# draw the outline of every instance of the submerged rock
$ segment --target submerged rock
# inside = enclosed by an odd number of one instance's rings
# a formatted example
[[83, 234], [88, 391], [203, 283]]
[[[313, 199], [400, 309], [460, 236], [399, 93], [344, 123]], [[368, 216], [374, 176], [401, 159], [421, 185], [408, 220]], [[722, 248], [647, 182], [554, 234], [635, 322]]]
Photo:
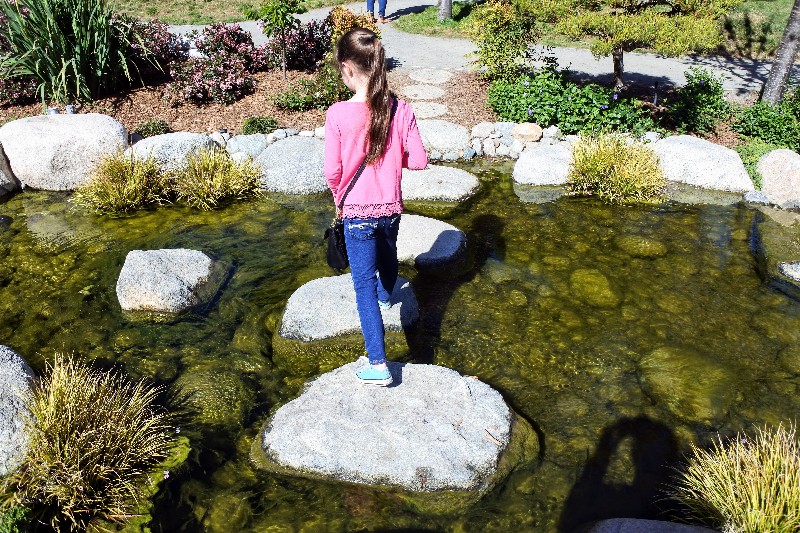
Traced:
[[753, 191], [754, 187], [739, 155], [733, 150], [696, 137], [685, 135], [677, 135], [659, 141], [649, 145], [657, 155], [666, 179], [709, 189], [737, 192]]
[[186, 395], [186, 401], [192, 409], [192, 413], [201, 424], [219, 427], [233, 427], [242, 424], [254, 403], [254, 394], [236, 372], [223, 372], [211, 370], [190, 370], [182, 375], [175, 383], [175, 387]]
[[639, 364], [641, 379], [645, 391], [657, 405], [663, 405], [675, 416], [688, 421], [708, 423], [717, 422], [725, 416], [735, 396], [734, 375], [721, 363], [706, 355], [686, 349], [668, 346], [664, 346], [655, 350], [643, 358]]
[[126, 155], [132, 150], [135, 158], [140, 161], [152, 156], [162, 171], [169, 172], [185, 168], [187, 164], [187, 158], [204, 150], [216, 149], [217, 145], [210, 137], [204, 134], [185, 132], [175, 132], [148, 137], [137, 143], [126, 151]]
[[571, 289], [574, 295], [588, 304], [597, 307], [615, 307], [619, 305], [621, 297], [613, 287], [606, 276], [596, 269], [578, 269], [572, 273], [570, 279]]
[[69, 115], [45, 115], [17, 119], [0, 127], [0, 140], [14, 176], [24, 187], [47, 190], [72, 190], [89, 182], [93, 168], [104, 156], [121, 151], [127, 146], [127, 132], [122, 124], [107, 115], [90, 113]]
[[388, 363], [395, 382], [388, 388], [367, 386], [358, 382], [354, 373], [363, 360], [336, 369], [312, 381], [301, 396], [278, 409], [268, 422], [253, 455], [258, 465], [282, 473], [397, 488], [411, 492], [423, 492], [447, 502], [449, 513], [476, 501], [502, 479], [515, 464], [536, 452], [537, 443], [529, 429], [506, 405], [499, 393], [477, 379], [462, 376], [450, 369], [432, 365]]
[[800, 299], [800, 278], [797, 266], [800, 262], [800, 220], [795, 213], [772, 208], [763, 207], [754, 217], [751, 233], [753, 237], [755, 255], [760, 275], [768, 283], [779, 290], [795, 298]]
[[448, 267], [461, 260], [466, 248], [466, 236], [462, 231], [447, 223], [434, 219], [417, 215], [404, 214], [401, 219], [397, 242], [398, 260], [403, 263], [410, 263], [420, 269], [436, 269]]
[[25, 431], [25, 417], [28, 412], [25, 406], [24, 396], [29, 393], [35, 375], [26, 362], [16, 353], [8, 347], [0, 345], [0, 477], [13, 472], [21, 463], [24, 458], [28, 445], [28, 437]]
[[313, 194], [328, 190], [326, 181], [323, 173], [324, 153], [324, 141], [311, 137], [292, 136], [268, 146], [254, 161], [262, 168], [261, 184], [266, 191], [290, 194]]
[[475, 175], [460, 169], [445, 166], [429, 165], [425, 170], [413, 170], [403, 169], [402, 186], [403, 199], [407, 201], [422, 200], [458, 202], [462, 201], [473, 195], [479, 187], [479, 180]]
[[134, 250], [128, 253], [116, 286], [117, 296], [123, 311], [145, 311], [169, 313], [179, 313], [193, 307], [207, 303], [212, 299], [225, 279], [228, 269], [224, 263], [213, 260], [203, 252], [187, 249], [164, 249], [160, 250]]
[[666, 255], [668, 250], [666, 245], [659, 241], [635, 235], [627, 235], [616, 238], [616, 243], [622, 251], [633, 257], [648, 258], [654, 258]]
[[717, 531], [703, 527], [671, 522], [628, 518], [618, 518], [599, 521], [589, 526], [582, 530], [583, 533], [713, 533]]

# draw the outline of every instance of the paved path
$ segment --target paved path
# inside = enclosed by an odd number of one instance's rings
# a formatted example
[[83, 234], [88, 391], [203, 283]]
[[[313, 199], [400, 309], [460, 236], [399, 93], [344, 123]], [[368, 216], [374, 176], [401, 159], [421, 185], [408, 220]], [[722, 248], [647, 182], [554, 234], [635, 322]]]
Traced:
[[[759, 91], [769, 71], [770, 62], [742, 59], [732, 60], [720, 57], [700, 57], [668, 58], [652, 54], [628, 53], [624, 56], [626, 81], [641, 86], [659, 88], [685, 84], [684, 72], [691, 66], [701, 66], [711, 69], [723, 77], [724, 88], [734, 98], [746, 97], [750, 93]], [[410, 34], [397, 30], [389, 24], [381, 26], [382, 36], [391, 68], [413, 68], [417, 67], [456, 70], [466, 70], [470, 68], [468, 55], [476, 49], [469, 40], [432, 37]], [[584, 49], [557, 47], [549, 49], [545, 52], [556, 57], [560, 67], [569, 67], [577, 76], [605, 83], [612, 82], [612, 62], [610, 56], [596, 60], [589, 51]], [[430, 0], [388, 0], [387, 17], [394, 19], [404, 14], [421, 11], [434, 3]], [[252, 34], [257, 45], [266, 39], [255, 22], [248, 21], [240, 24]], [[299, 17], [303, 22], [326, 17], [332, 8], [321, 8], [305, 13]], [[173, 26], [172, 31], [183, 33], [201, 26]], [[364, 2], [345, 6], [356, 12], [366, 9]], [[794, 73], [798, 78], [799, 66]]]

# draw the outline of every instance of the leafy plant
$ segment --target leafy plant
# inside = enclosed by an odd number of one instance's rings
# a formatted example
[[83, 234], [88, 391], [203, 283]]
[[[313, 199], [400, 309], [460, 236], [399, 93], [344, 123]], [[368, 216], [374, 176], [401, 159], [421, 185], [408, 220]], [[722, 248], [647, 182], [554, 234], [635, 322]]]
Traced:
[[757, 168], [758, 162], [763, 155], [773, 150], [785, 148], [785, 146], [769, 143], [757, 138], [747, 138], [744, 143], [733, 148], [739, 154], [746, 169], [756, 189], [760, 190], [763, 185], [763, 178]]
[[26, 526], [32, 518], [30, 509], [19, 505], [15, 505], [8, 509], [0, 512], [0, 533], [20, 533], [27, 530]]
[[[331, 50], [331, 25], [326, 18], [323, 22], [315, 20], [300, 25], [296, 28], [286, 33], [285, 40], [286, 69], [295, 70], [313, 71]], [[271, 68], [281, 66], [281, 42], [277, 39], [271, 39], [266, 45], [265, 50]], [[272, 58], [278, 58], [277, 62]]]
[[751, 106], [742, 108], [735, 111], [732, 127], [736, 132], [746, 136], [756, 138], [768, 143], [787, 147], [796, 151], [800, 150], [800, 123], [794, 114], [792, 104], [775, 106], [765, 102], [757, 102]]
[[371, 31], [380, 37], [381, 33], [376, 23], [369, 13], [365, 13], [357, 14], [339, 5], [331, 10], [326, 20], [331, 26], [331, 39], [332, 47], [334, 47], [340, 38], [349, 31], [356, 28], [364, 28]]
[[[1, 27], [8, 51], [0, 61], [0, 70], [4, 79], [30, 76], [37, 84], [37, 96], [43, 100], [52, 99], [59, 102], [90, 101], [132, 81], [138, 70], [132, 58], [134, 43], [142, 44], [130, 21], [113, 15], [105, 0], [15, 0], [0, 2], [0, 11], [6, 19]], [[138, 51], [146, 56], [144, 46]]]
[[582, 136], [573, 148], [573, 159], [568, 178], [569, 186], [573, 193], [583, 195], [594, 195], [608, 203], [626, 204], [656, 201], [662, 194], [666, 183], [655, 153], [644, 145], [622, 135], [606, 134], [595, 138]]
[[474, 63], [487, 79], [512, 79], [518, 76], [521, 68], [530, 56], [530, 48], [540, 36], [533, 17], [517, 3], [509, 0], [489, 0], [476, 8], [472, 26], [468, 31], [477, 48]]
[[302, 5], [301, 0], [267, 0], [262, 2], [257, 10], [249, 9], [244, 14], [250, 19], [259, 19], [264, 33], [269, 37], [276, 37], [280, 44], [283, 75], [286, 80], [287, 60], [286, 54], [287, 46], [287, 33], [301, 24], [294, 14], [306, 13], [306, 8]]
[[698, 67], [691, 67], [684, 73], [688, 83], [677, 91], [674, 101], [669, 105], [669, 116], [675, 127], [679, 132], [709, 132], [714, 130], [719, 122], [728, 118], [731, 113], [731, 107], [725, 98], [721, 77], [717, 77], [709, 70]]
[[153, 119], [141, 123], [135, 127], [132, 133], [140, 135], [144, 138], [162, 134], [171, 133], [172, 130], [167, 122], [162, 119]]
[[326, 109], [336, 102], [350, 98], [353, 94], [344, 84], [338, 70], [327, 60], [312, 79], [306, 80], [301, 80], [295, 84], [286, 92], [276, 95], [274, 99], [275, 105], [280, 108], [298, 111], [313, 109]]
[[746, 533], [796, 533], [800, 528], [800, 444], [794, 426], [786, 427], [780, 425], [775, 430], [757, 428], [754, 437], [741, 433], [725, 444], [720, 437], [707, 450], [693, 445], [685, 468], [678, 472], [678, 476], [669, 494], [687, 508], [693, 517], [716, 529]]
[[174, 440], [174, 431], [170, 431], [170, 415], [158, 407], [157, 400], [161, 390], [147, 386], [142, 382], [133, 383], [118, 374], [96, 371], [70, 358], [59, 355], [26, 400], [30, 415], [25, 422], [30, 439], [28, 452], [21, 467], [2, 480], [3, 497], [7, 506], [26, 505], [42, 514], [56, 532], [62, 529], [84, 530], [97, 520], [122, 522], [135, 510], [137, 501], [144, 493], [141, 483], [150, 471], [165, 460]]
[[255, 116], [246, 118], [243, 122], [242, 129], [242, 134], [246, 135], [259, 133], [264, 134], [269, 134], [279, 127], [276, 119], [272, 117]]
[[548, 66], [532, 74], [511, 79], [494, 80], [487, 90], [488, 102], [502, 119], [515, 122], [535, 122], [543, 127], [555, 124], [565, 133], [612, 131], [620, 130], [641, 133], [655, 127], [653, 119], [636, 101], [623, 97], [618, 93], [595, 84], [579, 85], [569, 80], [567, 73]]
[[260, 170], [252, 162], [234, 163], [225, 151], [211, 149], [202, 151], [187, 158], [187, 166], [175, 174], [170, 181], [170, 186], [179, 199], [196, 208], [204, 210], [213, 210], [227, 201], [251, 198], [259, 194], [260, 180]]
[[160, 202], [163, 195], [163, 178], [159, 167], [152, 158], [143, 160], [127, 157], [119, 152], [100, 161], [94, 171], [90, 183], [77, 189], [73, 196], [75, 202], [97, 213], [104, 214], [124, 214]]

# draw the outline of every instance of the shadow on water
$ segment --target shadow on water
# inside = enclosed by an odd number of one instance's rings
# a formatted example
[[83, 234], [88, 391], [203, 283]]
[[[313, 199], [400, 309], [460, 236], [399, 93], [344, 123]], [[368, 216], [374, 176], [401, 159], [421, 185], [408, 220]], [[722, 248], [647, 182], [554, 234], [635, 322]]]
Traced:
[[444, 272], [433, 274], [418, 274], [412, 282], [417, 296], [420, 312], [420, 327], [422, 331], [414, 335], [406, 335], [413, 362], [424, 364], [434, 364], [436, 350], [441, 339], [442, 322], [449, 303], [453, 295], [461, 285], [471, 282], [489, 257], [502, 258], [505, 254], [505, 242], [502, 237], [504, 223], [502, 218], [491, 214], [484, 214], [475, 218], [470, 228], [465, 232], [467, 236], [467, 247], [471, 256], [467, 260], [471, 268], [464, 274]]
[[[658, 498], [660, 488], [670, 475], [670, 466], [678, 459], [678, 443], [672, 430], [665, 425], [643, 416], [632, 418], [623, 418], [604, 430], [593, 455], [587, 462], [580, 476], [571, 491], [562, 510], [558, 531], [564, 533], [580, 532], [579, 526], [595, 521], [612, 518], [656, 518], [658, 513], [654, 503]], [[629, 483], [618, 483], [613, 480], [613, 463], [625, 462], [627, 458], [631, 464], [632, 477]], [[622, 456], [627, 452], [629, 457]]]

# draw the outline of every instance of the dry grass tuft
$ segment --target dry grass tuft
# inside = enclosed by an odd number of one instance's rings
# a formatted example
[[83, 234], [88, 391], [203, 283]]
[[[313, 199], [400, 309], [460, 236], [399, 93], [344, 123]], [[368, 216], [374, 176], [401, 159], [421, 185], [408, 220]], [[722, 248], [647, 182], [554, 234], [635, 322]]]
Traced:
[[202, 151], [189, 157], [187, 167], [175, 173], [170, 182], [170, 187], [180, 200], [195, 208], [206, 210], [212, 210], [229, 201], [247, 199], [260, 195], [260, 170], [253, 162], [237, 163], [233, 162], [225, 151], [212, 149]]
[[99, 162], [93, 173], [91, 181], [87, 185], [76, 190], [73, 198], [76, 203], [100, 214], [125, 214], [161, 202], [163, 193], [163, 176], [156, 162], [151, 158], [141, 160], [127, 157], [121, 152], [105, 158]]

